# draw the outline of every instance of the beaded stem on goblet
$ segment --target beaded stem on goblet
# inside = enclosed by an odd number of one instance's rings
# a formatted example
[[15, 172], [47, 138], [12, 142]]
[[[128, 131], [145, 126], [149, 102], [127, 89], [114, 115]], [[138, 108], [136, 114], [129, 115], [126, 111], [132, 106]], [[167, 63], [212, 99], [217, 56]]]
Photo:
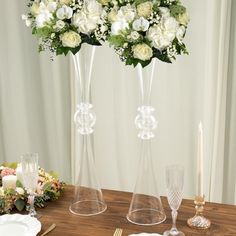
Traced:
[[208, 229], [211, 225], [211, 221], [205, 217], [204, 217], [203, 213], [204, 211], [204, 207], [205, 203], [204, 196], [196, 196], [194, 201], [196, 212], [195, 216], [187, 220], [187, 223], [189, 227], [199, 229]]

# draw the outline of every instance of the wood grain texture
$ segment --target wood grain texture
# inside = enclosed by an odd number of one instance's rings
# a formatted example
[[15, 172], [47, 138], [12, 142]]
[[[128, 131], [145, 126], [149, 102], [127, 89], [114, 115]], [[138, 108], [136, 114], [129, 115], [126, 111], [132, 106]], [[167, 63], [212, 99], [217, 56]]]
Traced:
[[[122, 236], [126, 236], [130, 234], [143, 232], [154, 233], [158, 233], [162, 234], [165, 230], [170, 229], [171, 225], [171, 221], [170, 210], [166, 198], [162, 198], [163, 206], [164, 206], [167, 217], [166, 221], [160, 225], [150, 226], [140, 226], [129, 223], [126, 218], [132, 194], [127, 192], [108, 190], [103, 190], [104, 197], [109, 208], [103, 213], [99, 215], [87, 217], [76, 216], [69, 212], [69, 206], [73, 197], [73, 186], [67, 186], [63, 196], [58, 200], [54, 202], [48, 203], [47, 207], [38, 211], [42, 216], [40, 220], [42, 224], [42, 233], [54, 222], [57, 226], [53, 231], [48, 234], [48, 236], [112, 236], [116, 228], [123, 228], [123, 232]], [[195, 230], [188, 227], [186, 222], [188, 218], [192, 217], [194, 214], [194, 207], [193, 200], [183, 200], [181, 207], [180, 206], [177, 222], [178, 229], [184, 232], [186, 236], [198, 236], [202, 235], [225, 236], [236, 236], [236, 206], [212, 203], [206, 203], [205, 210], [205, 216], [209, 218], [212, 222], [212, 227], [208, 230]]]

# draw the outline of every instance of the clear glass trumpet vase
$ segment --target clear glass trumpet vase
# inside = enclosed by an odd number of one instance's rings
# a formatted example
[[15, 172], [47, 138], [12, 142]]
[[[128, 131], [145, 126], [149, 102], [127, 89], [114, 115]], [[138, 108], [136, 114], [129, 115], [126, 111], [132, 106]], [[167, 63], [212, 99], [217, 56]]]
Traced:
[[103, 196], [97, 176], [94, 160], [94, 154], [91, 141], [93, 137], [94, 126], [96, 122], [96, 117], [93, 106], [90, 102], [90, 92], [92, 71], [95, 51], [95, 46], [83, 44], [81, 50], [76, 54], [72, 56], [74, 64], [76, 84], [78, 84], [79, 90], [78, 102], [76, 111], [74, 115], [74, 120], [76, 127], [81, 139], [79, 150], [80, 150], [80, 156], [76, 158], [80, 159], [78, 176], [76, 176], [75, 183], [74, 197], [69, 209], [73, 214], [87, 216], [99, 214], [106, 210], [107, 206], [104, 200]]
[[157, 128], [157, 122], [155, 117], [153, 114], [155, 110], [150, 104], [150, 98], [153, 78], [154, 74], [156, 59], [153, 59], [151, 64], [143, 69], [139, 63], [137, 66], [138, 78], [139, 78], [141, 94], [141, 105], [138, 109], [138, 115], [136, 116], [135, 123], [136, 127], [139, 131], [138, 136], [140, 139], [140, 157], [138, 173], [136, 183], [132, 197], [128, 214], [127, 215], [127, 219], [132, 223], [140, 225], [153, 225], [161, 223], [166, 219], [160, 196], [159, 196], [156, 178], [152, 159], [151, 148], [151, 140], [155, 136], [153, 131]]

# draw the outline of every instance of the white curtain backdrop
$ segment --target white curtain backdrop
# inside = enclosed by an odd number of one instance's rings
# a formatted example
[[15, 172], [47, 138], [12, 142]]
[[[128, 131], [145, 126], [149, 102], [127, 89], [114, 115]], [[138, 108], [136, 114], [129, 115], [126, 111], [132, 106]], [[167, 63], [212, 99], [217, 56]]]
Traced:
[[[165, 166], [170, 164], [179, 163], [185, 166], [185, 197], [193, 198], [195, 191], [195, 183], [197, 139], [197, 129], [199, 121], [203, 121], [204, 131], [204, 167], [205, 193], [208, 200], [221, 202], [236, 203], [235, 147], [236, 137], [236, 112], [235, 108], [236, 90], [236, 72], [234, 67], [236, 58], [236, 32], [235, 27], [236, 0], [201, 0], [197, 1], [185, 0], [191, 19], [186, 37], [186, 43], [191, 55], [180, 57], [171, 65], [158, 62], [153, 83], [152, 98], [152, 104], [156, 109], [156, 116], [159, 123], [152, 148], [153, 156], [160, 193], [165, 195]], [[37, 54], [37, 42], [21, 21], [20, 16], [26, 9], [26, 1], [9, 0], [0, 2], [4, 10], [0, 16], [0, 153], [0, 161], [16, 161], [21, 153], [32, 151], [39, 152], [41, 164], [48, 170], [54, 169], [59, 172], [63, 179], [70, 182], [75, 175], [74, 168], [78, 166], [79, 150], [78, 146], [79, 138], [74, 131], [74, 125], [71, 123], [76, 103], [76, 92], [72, 66], [69, 58], [60, 57], [51, 62], [48, 54]], [[139, 142], [134, 125], [134, 119], [137, 112], [139, 92], [138, 81], [135, 70], [122, 64], [112, 50], [106, 46], [97, 48], [94, 65], [91, 95], [97, 117], [97, 121], [94, 134], [94, 148], [96, 165], [102, 187], [107, 188], [132, 191], [136, 180], [139, 151]]]

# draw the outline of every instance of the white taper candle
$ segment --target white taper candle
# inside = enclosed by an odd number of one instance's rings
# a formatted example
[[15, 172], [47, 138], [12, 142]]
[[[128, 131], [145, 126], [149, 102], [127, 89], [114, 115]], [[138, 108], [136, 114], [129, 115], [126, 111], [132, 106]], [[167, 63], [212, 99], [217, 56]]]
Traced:
[[203, 171], [204, 173], [203, 164], [203, 131], [202, 122], [200, 122], [198, 128], [198, 143], [197, 160], [197, 194], [198, 196], [202, 196], [204, 195], [203, 186], [203, 180], [204, 176]]

